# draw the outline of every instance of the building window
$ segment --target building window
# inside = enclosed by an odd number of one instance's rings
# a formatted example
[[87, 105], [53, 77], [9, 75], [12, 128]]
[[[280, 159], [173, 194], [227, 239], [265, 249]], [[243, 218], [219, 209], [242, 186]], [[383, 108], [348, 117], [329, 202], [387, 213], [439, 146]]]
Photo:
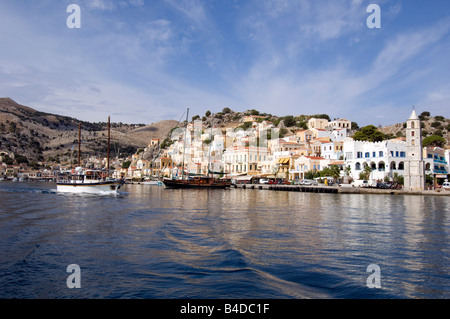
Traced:
[[412, 131], [411, 132], [411, 136], [414, 136], [414, 133], [416, 132]]
[[372, 157], [376, 157], [376, 152], [373, 152]]
[[366, 152], [365, 154], [365, 158], [369, 158], [370, 156], [370, 152]]
[[406, 157], [406, 153], [404, 152], [400, 152], [400, 157]]
[[383, 156], [383, 151], [379, 151], [379, 157], [383, 157], [384, 155]]

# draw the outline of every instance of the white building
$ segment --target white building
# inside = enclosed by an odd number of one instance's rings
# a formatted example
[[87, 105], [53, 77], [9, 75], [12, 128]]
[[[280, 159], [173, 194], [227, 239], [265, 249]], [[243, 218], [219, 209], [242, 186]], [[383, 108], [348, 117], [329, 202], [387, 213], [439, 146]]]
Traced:
[[425, 190], [425, 170], [423, 158], [422, 137], [421, 123], [414, 109], [407, 121], [406, 132], [406, 156], [404, 178], [404, 188], [411, 190]]
[[328, 123], [328, 127], [330, 127], [334, 129], [345, 129], [350, 130], [351, 128], [351, 121], [350, 121], [346, 119], [337, 119]]
[[322, 158], [333, 160], [339, 160], [342, 155], [343, 158], [343, 142], [330, 142], [328, 143], [324, 143], [320, 145], [321, 150], [320, 152]]
[[351, 138], [348, 138], [343, 141], [343, 150], [345, 166], [350, 166], [351, 171], [350, 174], [353, 179], [359, 179], [359, 174], [364, 171], [367, 166], [371, 169], [370, 178], [372, 180], [383, 180], [385, 176], [392, 178], [395, 174], [404, 175], [406, 155], [406, 143], [402, 138], [378, 142], [356, 141]]
[[263, 147], [257, 147], [253, 146], [245, 147], [233, 146], [227, 148], [223, 155], [224, 170], [226, 174], [236, 175], [243, 174], [248, 174], [252, 172], [256, 174], [258, 170], [258, 165], [263, 165], [259, 162], [266, 162], [269, 155], [268, 149]]

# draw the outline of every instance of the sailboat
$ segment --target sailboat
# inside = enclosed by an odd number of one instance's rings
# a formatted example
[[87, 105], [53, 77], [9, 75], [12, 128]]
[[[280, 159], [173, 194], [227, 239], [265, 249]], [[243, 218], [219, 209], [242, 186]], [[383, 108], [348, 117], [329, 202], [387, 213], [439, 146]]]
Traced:
[[164, 178], [163, 183], [166, 188], [215, 188], [224, 189], [231, 186], [231, 181], [224, 179], [217, 179], [209, 175], [211, 172], [208, 167], [208, 176], [203, 176], [185, 177], [185, 172], [184, 168], [185, 164], [185, 154], [186, 136], [188, 119], [189, 109], [188, 107], [186, 118], [186, 124], [184, 140], [183, 153], [182, 175], [181, 179], [176, 179]]
[[[80, 166], [77, 167], [68, 172], [64, 172], [57, 181], [57, 191], [64, 193], [80, 193], [103, 194], [117, 194], [123, 184], [123, 180], [116, 179], [109, 176], [109, 156], [110, 146], [109, 148], [110, 140], [110, 119], [108, 116], [108, 145], [107, 166], [107, 170], [97, 169], [86, 169]], [[81, 143], [81, 122], [79, 126], [78, 161], [79, 166], [81, 163], [81, 151], [80, 147]]]

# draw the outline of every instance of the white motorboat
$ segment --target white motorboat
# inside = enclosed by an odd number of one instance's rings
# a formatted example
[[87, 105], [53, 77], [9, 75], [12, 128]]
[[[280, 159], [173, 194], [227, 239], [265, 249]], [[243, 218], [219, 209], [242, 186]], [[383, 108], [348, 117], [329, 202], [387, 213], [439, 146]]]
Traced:
[[[63, 173], [57, 181], [57, 191], [64, 193], [80, 193], [103, 194], [117, 194], [121, 186], [124, 182], [121, 180], [109, 177], [109, 163], [110, 129], [110, 119], [108, 116], [108, 145], [107, 166], [107, 170], [95, 169], [84, 169], [80, 166], [73, 169], [68, 173]], [[78, 155], [78, 166], [81, 162], [81, 156], [80, 158], [81, 151], [80, 147], [81, 143], [81, 122], [79, 128]]]
[[84, 169], [80, 167], [77, 167], [68, 174], [62, 174], [57, 182], [57, 191], [67, 193], [80, 193], [103, 194], [117, 194], [123, 183], [121, 180], [109, 177], [107, 173], [101, 170], [89, 169]]

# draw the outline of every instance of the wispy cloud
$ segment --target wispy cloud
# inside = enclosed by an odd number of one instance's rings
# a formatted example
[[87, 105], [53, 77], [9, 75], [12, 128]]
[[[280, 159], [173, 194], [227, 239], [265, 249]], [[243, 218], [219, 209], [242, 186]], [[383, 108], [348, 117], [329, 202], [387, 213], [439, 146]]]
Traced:
[[[255, 108], [274, 114], [328, 113], [333, 116], [369, 123], [374, 117], [381, 122], [392, 122], [398, 112], [389, 112], [390, 107], [397, 110], [419, 103], [438, 109], [448, 109], [448, 87], [442, 83], [449, 83], [449, 25], [445, 10], [428, 5], [428, 13], [422, 15], [408, 3], [395, 0], [379, 0], [382, 10], [382, 29], [370, 31], [366, 25], [368, 0], [321, 1], [291, 0], [206, 1], [202, 0], [175, 1], [109, 0], [79, 0], [82, 11], [82, 26], [80, 30], [68, 30], [65, 25], [67, 15], [64, 5], [51, 5], [47, 2], [0, 2], [0, 43], [0, 96], [9, 96], [31, 106], [84, 119], [103, 120], [105, 113], [122, 115], [121, 121], [139, 122], [165, 118], [177, 118], [189, 106], [193, 114], [204, 114], [205, 110], [219, 111], [225, 106], [237, 109]], [[408, 19], [412, 11], [423, 18], [417, 20]]]
[[183, 1], [169, 0], [165, 0], [165, 2], [181, 13], [184, 18], [186, 18], [197, 27], [203, 28], [210, 24], [205, 8], [201, 1], [197, 0], [187, 0]]
[[[409, 107], [403, 104], [398, 105], [398, 98], [385, 99], [390, 95], [396, 96], [395, 90], [401, 92], [410, 91], [412, 86], [419, 92], [427, 87], [426, 80], [430, 75], [427, 69], [436, 67], [437, 61], [433, 61], [433, 57], [424, 57], [449, 34], [449, 24], [446, 19], [424, 28], [418, 28], [414, 31], [408, 30], [391, 36], [386, 39], [385, 43], [371, 59], [372, 54], [366, 58], [366, 66], [361, 68], [353, 63], [351, 54], [348, 58], [344, 56], [331, 65], [326, 65], [312, 69], [307, 69], [302, 72], [297, 68], [288, 69], [293, 59], [286, 59], [283, 50], [273, 47], [270, 59], [260, 59], [250, 67], [246, 77], [234, 87], [245, 102], [261, 108], [268, 112], [273, 109], [273, 105], [277, 105], [276, 110], [285, 114], [292, 113], [293, 108], [297, 113], [307, 114], [318, 110], [339, 116], [346, 116], [350, 118], [355, 115], [367, 123], [375, 117], [384, 122], [392, 120], [393, 113], [379, 111], [391, 107]], [[323, 27], [325, 31], [330, 22], [326, 21]], [[416, 84], [422, 82], [422, 88], [418, 88]], [[403, 103], [408, 103], [411, 99], [404, 99]], [[437, 97], [442, 95], [437, 94], [429, 96]], [[438, 54], [443, 54], [440, 49]], [[425, 65], [420, 64], [427, 61]]]
[[82, 3], [85, 7], [86, 7], [91, 9], [111, 11], [121, 7], [129, 6], [133, 6], [138, 7], [144, 6], [144, 0], [123, 0], [119, 1], [109, 0], [87, 0]]

